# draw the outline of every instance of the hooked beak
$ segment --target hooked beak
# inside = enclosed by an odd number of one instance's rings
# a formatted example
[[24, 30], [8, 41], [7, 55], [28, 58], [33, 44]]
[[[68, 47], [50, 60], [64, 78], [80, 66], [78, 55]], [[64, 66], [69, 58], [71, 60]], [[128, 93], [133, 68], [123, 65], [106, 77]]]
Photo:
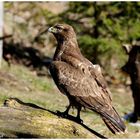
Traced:
[[34, 39], [34, 41], [37, 41], [41, 35], [47, 32], [50, 32], [55, 34], [56, 32], [57, 34], [57, 29], [53, 27], [49, 27], [51, 28], [48, 28], [39, 33]]
[[57, 29], [53, 27], [50, 27], [48, 30], [48, 32], [55, 33], [57, 33]]

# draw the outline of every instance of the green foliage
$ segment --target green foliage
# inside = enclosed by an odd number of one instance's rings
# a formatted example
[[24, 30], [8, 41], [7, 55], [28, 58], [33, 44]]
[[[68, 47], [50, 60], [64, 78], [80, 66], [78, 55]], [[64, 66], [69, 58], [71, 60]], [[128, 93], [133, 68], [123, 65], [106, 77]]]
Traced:
[[140, 36], [140, 29], [139, 25], [140, 21], [140, 2], [69, 2], [69, 6], [68, 10], [63, 13], [59, 15], [62, 19], [62, 21], [72, 25], [75, 29], [78, 34], [78, 39], [81, 49], [85, 56], [93, 62], [98, 63], [107, 68], [107, 64], [111, 65], [106, 61], [110, 61], [115, 58], [116, 64], [117, 62], [119, 67], [120, 66], [125, 62], [126, 58], [124, 53], [123, 52], [121, 47], [122, 43], [131, 43], [131, 41], [138, 39]]
[[[120, 67], [126, 61], [126, 57], [121, 48], [122, 43], [130, 43], [134, 40], [140, 39], [140, 25], [139, 27], [140, 19], [140, 2], [67, 2], [68, 9], [61, 13], [54, 13], [43, 7], [46, 4], [50, 2], [43, 3], [39, 2], [21, 2], [23, 3], [15, 2], [5, 2], [4, 6], [5, 8], [5, 15], [7, 17], [6, 21], [12, 20], [13, 26], [12, 26], [14, 33], [12, 34], [16, 34], [16, 39], [27, 40], [27, 44], [32, 41], [36, 33], [40, 31], [42, 25], [48, 27], [60, 22], [61, 23], [67, 23], [73, 26], [76, 31], [79, 44], [83, 54], [90, 60], [95, 63], [99, 63], [100, 64], [109, 71], [112, 67], [111, 60], [115, 63], [116, 67]], [[13, 15], [9, 17], [8, 16], [7, 11], [8, 11]], [[18, 17], [20, 22], [11, 17]], [[60, 7], [56, 7], [56, 9]]]

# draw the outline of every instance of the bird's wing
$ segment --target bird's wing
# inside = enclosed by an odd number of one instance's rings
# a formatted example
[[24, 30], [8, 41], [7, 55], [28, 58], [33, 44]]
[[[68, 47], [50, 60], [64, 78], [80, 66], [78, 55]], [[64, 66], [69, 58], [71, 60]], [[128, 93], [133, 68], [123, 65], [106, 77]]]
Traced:
[[112, 106], [110, 100], [109, 98], [108, 100], [108, 95], [104, 92], [106, 92], [103, 87], [99, 85], [99, 84], [96, 79], [92, 76], [87, 75], [83, 72], [78, 69], [77, 69], [66, 63], [64, 62], [56, 61], [54, 62], [53, 62], [51, 67], [50, 70], [53, 78], [55, 82], [58, 87], [63, 93], [74, 97], [76, 101], [80, 104], [101, 114], [101, 113], [103, 114], [110, 111]]
[[96, 64], [97, 65], [93, 65], [89, 60], [85, 58], [85, 60], [86, 66], [92, 76], [96, 81], [98, 85], [98, 86], [102, 88], [103, 91], [104, 89], [104, 94], [106, 94], [106, 96], [110, 102], [112, 101], [111, 97], [111, 93], [109, 89], [108, 88], [107, 82], [106, 81], [102, 74], [101, 68], [100, 65]]
[[95, 80], [94, 76], [89, 73], [86, 74], [85, 72], [86, 68], [83, 70], [78, 69], [64, 62], [59, 61], [55, 61], [51, 63], [50, 71], [55, 82], [58, 87], [62, 93], [66, 94], [68, 97], [72, 97], [71, 99], [74, 101], [80, 105], [92, 110], [100, 114], [102, 118], [108, 127], [113, 133], [121, 131], [124, 131], [125, 127], [121, 119], [116, 111], [113, 107], [110, 100], [109, 95], [106, 90], [104, 90], [103, 86], [101, 86], [97, 80]]
[[99, 65], [94, 65], [91, 67], [89, 67], [89, 70], [91, 74], [96, 81], [98, 85], [99, 86], [103, 89], [101, 90], [104, 90], [104, 94], [106, 94], [106, 96], [108, 99], [109, 101], [110, 99], [110, 103], [112, 101], [111, 96], [110, 90], [108, 88], [107, 81], [106, 83], [105, 79], [102, 74], [101, 69]]

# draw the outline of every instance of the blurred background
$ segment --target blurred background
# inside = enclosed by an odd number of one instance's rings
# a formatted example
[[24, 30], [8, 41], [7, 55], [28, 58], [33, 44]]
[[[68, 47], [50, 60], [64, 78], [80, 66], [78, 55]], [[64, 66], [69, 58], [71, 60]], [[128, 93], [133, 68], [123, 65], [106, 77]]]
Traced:
[[[128, 112], [132, 111], [133, 105], [132, 97], [130, 87], [130, 77], [121, 71], [121, 67], [128, 61], [128, 57], [122, 47], [123, 44], [130, 44], [140, 38], [140, 2], [68, 2], [64, 1], [62, 2], [3, 2], [3, 35], [6, 39], [3, 39], [3, 58], [0, 73], [0, 85], [1, 89], [0, 94], [0, 103], [2, 104], [7, 97], [16, 97], [27, 102], [31, 102], [48, 109], [54, 110], [65, 110], [65, 106], [67, 106], [67, 99], [62, 95], [57, 93], [59, 92], [52, 80], [48, 71], [48, 67], [53, 55], [57, 44], [55, 38], [49, 33], [40, 34], [40, 33], [56, 23], [66, 23], [72, 25], [77, 33], [77, 37], [80, 48], [84, 56], [88, 58], [92, 63], [101, 65], [103, 73], [108, 83], [112, 93], [113, 103], [121, 116], [123, 116]], [[89, 111], [83, 111], [82, 116], [86, 123], [94, 129], [103, 134], [113, 137], [107, 130], [103, 123], [99, 123], [101, 119]], [[129, 133], [119, 137], [131, 138], [140, 137], [140, 132], [139, 127], [128, 124]], [[73, 110], [71, 113], [75, 113]]]
[[139, 23], [140, 17], [139, 11], [140, 3], [138, 2], [24, 2], [4, 2], [4, 35], [8, 35], [11, 34], [13, 43], [18, 43], [24, 46], [28, 46], [33, 47], [41, 51], [45, 55], [51, 57], [54, 52], [56, 44], [55, 40], [50, 34], [46, 35], [46, 34], [42, 35], [38, 40], [34, 40], [38, 33], [44, 29], [49, 27], [57, 23], [68, 23], [74, 27], [78, 36], [78, 41], [82, 52], [88, 59], [94, 63], [97, 63], [101, 65], [105, 71], [106, 74], [112, 77], [116, 78], [113, 71], [119, 69], [126, 62], [127, 58], [121, 46], [124, 43], [130, 43], [135, 40], [139, 39], [140, 33]]

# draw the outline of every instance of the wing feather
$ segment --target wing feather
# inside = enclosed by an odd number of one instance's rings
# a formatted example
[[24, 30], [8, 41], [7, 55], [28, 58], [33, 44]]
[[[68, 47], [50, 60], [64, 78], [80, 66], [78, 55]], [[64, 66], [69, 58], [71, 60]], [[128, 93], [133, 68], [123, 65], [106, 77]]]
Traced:
[[[91, 74], [91, 76], [87, 76], [81, 71], [79, 71], [79, 70], [64, 62], [56, 61], [55, 60], [52, 64], [53, 70], [50, 69], [51, 72], [55, 81], [58, 88], [62, 87], [64, 91], [71, 96], [75, 98], [76, 101], [82, 105], [99, 113], [104, 112], [106, 112], [106, 108], [112, 107], [110, 106], [110, 102], [108, 102], [108, 96], [106, 99], [106, 94], [104, 90], [102, 88], [104, 87], [99, 86], [97, 82]], [[57, 70], [57, 74], [54, 75], [54, 71], [55, 73]]]
[[102, 91], [103, 89], [106, 97], [107, 98], [109, 99], [107, 100], [111, 102], [112, 101], [111, 97], [111, 93], [109, 89], [108, 88], [107, 82], [106, 81], [102, 74], [101, 67], [98, 65], [93, 65], [89, 60], [85, 58], [85, 61], [86, 65], [88, 68], [91, 74], [96, 81], [98, 85], [98, 86], [102, 88]]

